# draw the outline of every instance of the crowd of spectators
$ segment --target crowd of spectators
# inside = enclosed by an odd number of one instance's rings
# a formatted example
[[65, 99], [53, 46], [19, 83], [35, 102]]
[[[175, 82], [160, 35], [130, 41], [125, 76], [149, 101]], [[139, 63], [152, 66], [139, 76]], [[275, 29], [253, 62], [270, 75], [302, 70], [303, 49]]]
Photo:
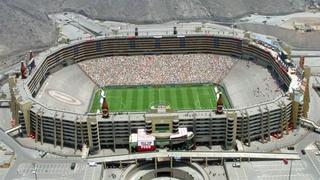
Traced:
[[255, 61], [245, 60], [239, 60], [229, 73], [227, 77], [225, 77], [223, 82], [229, 94], [233, 104], [234, 108], [241, 108], [246, 106], [250, 106], [269, 101], [271, 101], [280, 96], [284, 95], [284, 91], [280, 87], [278, 80], [274, 77], [272, 75], [269, 70], [265, 67], [260, 65]]
[[220, 83], [232, 67], [237, 60], [237, 59], [228, 56], [224, 56], [209, 54], [177, 54], [173, 55], [156, 55], [134, 56], [118, 56], [108, 57], [86, 61], [79, 63], [80, 68], [87, 73], [90, 78], [101, 87], [111, 85], [134, 85], [157, 84], [197, 83], [202, 83], [209, 82]]

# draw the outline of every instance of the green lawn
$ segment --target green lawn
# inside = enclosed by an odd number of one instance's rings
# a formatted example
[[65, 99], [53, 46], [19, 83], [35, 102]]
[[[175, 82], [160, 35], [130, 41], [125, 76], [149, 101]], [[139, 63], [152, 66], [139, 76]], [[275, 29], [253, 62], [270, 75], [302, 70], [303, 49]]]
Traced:
[[[164, 86], [143, 86], [129, 87], [105, 87], [104, 89], [109, 106], [111, 112], [143, 111], [148, 111], [152, 105], [160, 105], [158, 104], [170, 105], [172, 109], [178, 110], [185, 109], [211, 109], [215, 108], [216, 96], [214, 89], [214, 85], [202, 85], [186, 85]], [[93, 104], [92, 102], [91, 112], [96, 112], [100, 107], [100, 90], [98, 90], [95, 95]], [[225, 107], [230, 108], [229, 102], [224, 94]]]

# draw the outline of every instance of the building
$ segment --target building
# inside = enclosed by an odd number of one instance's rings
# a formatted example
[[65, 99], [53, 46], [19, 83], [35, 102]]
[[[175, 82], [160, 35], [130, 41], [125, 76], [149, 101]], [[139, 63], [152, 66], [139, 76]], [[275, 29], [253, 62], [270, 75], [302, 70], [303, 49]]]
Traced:
[[[166, 112], [166, 116], [172, 118], [176, 128], [184, 128], [193, 133], [193, 142], [197, 145], [210, 145], [221, 144], [227, 149], [232, 149], [237, 139], [249, 145], [251, 141], [257, 140], [268, 141], [272, 133], [287, 134], [291, 123], [297, 129], [303, 111], [304, 95], [303, 91], [292, 91], [292, 89], [299, 89], [299, 78], [290, 72], [292, 67], [279, 57], [279, 52], [244, 37], [237, 37], [202, 35], [184, 36], [102, 38], [93, 40], [83, 41], [73, 44], [57, 47], [43, 56], [35, 58], [36, 66], [30, 75], [24, 80], [11, 77], [9, 81], [12, 100], [11, 107], [12, 113], [16, 123], [22, 125], [24, 134], [34, 136], [36, 142], [42, 143], [46, 142], [62, 148], [66, 146], [78, 149], [84, 144], [88, 144], [92, 151], [98, 151], [104, 148], [129, 148], [129, 138], [132, 133], [137, 133], [138, 129], [146, 129], [150, 124], [149, 118], [158, 116], [158, 112], [147, 112], [109, 113], [109, 118], [102, 118], [101, 114], [92, 114], [85, 112], [80, 114], [49, 108], [33, 99], [49, 75], [69, 65], [82, 61], [106, 56], [167, 54], [182, 53], [211, 53], [232, 56], [253, 61], [267, 68], [274, 74], [282, 88], [288, 91], [287, 96], [278, 97], [272, 101], [238, 109], [224, 109], [223, 114], [218, 114], [212, 109], [197, 111], [186, 111]], [[154, 131], [158, 127], [152, 127]], [[167, 127], [172, 128], [172, 124]]]

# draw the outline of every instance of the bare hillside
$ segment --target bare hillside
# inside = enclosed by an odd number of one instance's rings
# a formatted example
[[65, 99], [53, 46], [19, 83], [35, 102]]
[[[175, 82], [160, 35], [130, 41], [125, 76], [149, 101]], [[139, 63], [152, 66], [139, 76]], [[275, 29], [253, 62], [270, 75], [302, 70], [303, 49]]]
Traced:
[[[11, 55], [21, 51], [27, 51], [30, 49], [36, 49], [52, 44], [55, 40], [55, 35], [56, 33], [53, 22], [49, 19], [46, 14], [32, 7], [32, 5], [26, 9], [25, 7], [21, 7], [8, 4], [4, 1], [1, 1], [0, 6], [0, 62], [0, 66], [4, 66], [4, 61]], [[14, 59], [17, 57], [13, 57]]]
[[211, 0], [0, 0], [0, 62], [6, 60], [2, 56], [13, 54], [20, 51], [52, 45], [56, 38], [56, 30], [53, 23], [50, 20], [47, 15], [54, 12], [71, 11], [80, 13], [93, 18], [108, 20], [123, 21], [135, 23], [156, 23], [174, 20], [230, 20], [234, 17], [240, 17], [247, 14], [256, 12], [260, 14], [282, 14], [303, 11], [305, 6], [305, 0]]
[[303, 11], [305, 6], [305, 0], [222, 0], [224, 1], [218, 0], [89, 0], [58, 0], [54, 1], [48, 0], [24, 0], [22, 4], [20, 0], [10, 0], [10, 4], [18, 4], [20, 5], [31, 3], [33, 7], [37, 7], [45, 12], [55, 12], [65, 10], [75, 11], [95, 18], [111, 20], [124, 21], [138, 23], [146, 23], [160, 22], [172, 20], [196, 20], [211, 19], [219, 20], [224, 19], [227, 17], [239, 17], [245, 14], [256, 12], [260, 14], [282, 14]]

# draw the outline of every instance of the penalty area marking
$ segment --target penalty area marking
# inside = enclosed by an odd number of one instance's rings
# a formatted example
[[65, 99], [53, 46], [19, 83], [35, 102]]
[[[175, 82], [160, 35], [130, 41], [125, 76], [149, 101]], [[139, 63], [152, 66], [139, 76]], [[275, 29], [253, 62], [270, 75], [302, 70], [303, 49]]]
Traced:
[[81, 101], [74, 97], [63, 92], [51, 89], [50, 89], [46, 91], [48, 92], [47, 93], [53, 98], [59, 101], [67, 104], [72, 105], [78, 106], [82, 104]]

